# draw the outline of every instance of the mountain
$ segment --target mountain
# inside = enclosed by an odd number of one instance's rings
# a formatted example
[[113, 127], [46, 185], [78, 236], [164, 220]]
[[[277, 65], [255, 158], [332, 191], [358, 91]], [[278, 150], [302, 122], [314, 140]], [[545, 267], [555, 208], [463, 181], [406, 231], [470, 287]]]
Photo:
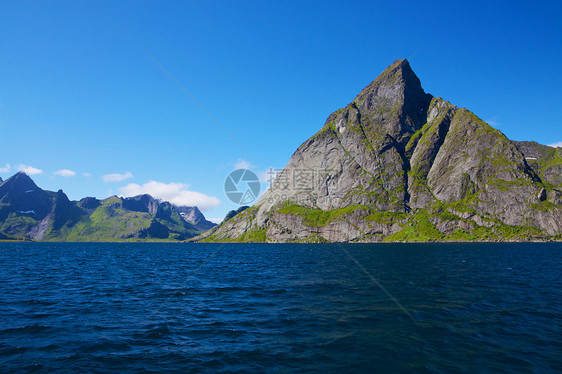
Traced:
[[[236, 216], [251, 207], [247, 206], [240, 206], [238, 209], [229, 211], [221, 223], [211, 228], [200, 236], [191, 239], [189, 240], [195, 242], [213, 235], [216, 231], [221, 229], [223, 223], [228, 222], [232, 218]], [[233, 239], [229, 239], [226, 241], [244, 241], [244, 238], [237, 237]]]
[[[197, 235], [213, 226], [196, 207], [176, 207], [167, 202], [161, 202], [148, 195], [142, 195], [126, 198], [113, 196], [102, 201], [92, 197], [87, 197], [77, 202], [69, 200], [62, 190], [55, 192], [45, 191], [38, 187], [27, 174], [20, 172], [0, 184], [0, 239], [12, 239], [66, 241], [110, 241], [133, 240], [184, 240]], [[197, 221], [189, 221], [192, 217]]]
[[562, 239], [562, 148], [554, 148], [528, 142], [514, 142], [469, 111], [425, 92], [407, 60], [397, 60], [361, 92], [349, 105], [332, 113], [318, 132], [300, 146], [263, 196], [251, 207], [222, 223], [220, 227], [197, 238], [204, 241], [333, 242], [364, 241], [368, 242], [389, 241], [551, 240]]
[[80, 214], [61, 191], [56, 192], [45, 191], [39, 188], [30, 177], [21, 172], [1, 183], [0, 188], [0, 232], [10, 237], [25, 238], [36, 240], [42, 238], [51, 230], [56, 230], [66, 224], [70, 224], [77, 219]]
[[212, 222], [207, 220], [201, 212], [196, 206], [192, 207], [188, 207], [182, 206], [184, 207], [177, 207], [178, 211], [183, 219], [190, 223], [194, 225], [196, 229], [202, 232], [206, 231], [216, 226], [216, 224]]

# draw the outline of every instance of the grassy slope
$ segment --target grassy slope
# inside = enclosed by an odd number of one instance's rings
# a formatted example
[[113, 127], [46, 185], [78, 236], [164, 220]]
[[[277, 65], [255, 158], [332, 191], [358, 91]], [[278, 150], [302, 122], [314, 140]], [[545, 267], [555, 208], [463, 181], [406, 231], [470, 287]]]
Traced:
[[[45, 240], [86, 241], [160, 241], [181, 240], [200, 233], [185, 222], [177, 212], [170, 212], [165, 218], [154, 219], [148, 212], [137, 212], [124, 209], [120, 198], [114, 196], [102, 201], [102, 205], [95, 209], [91, 215], [83, 215], [78, 222], [71, 226], [65, 226], [60, 229], [60, 235], [48, 238]], [[163, 235], [154, 235], [151, 229], [151, 223], [153, 227], [159, 227], [160, 231], [165, 230]]]
[[90, 216], [84, 215], [74, 226], [61, 229], [62, 236], [68, 241], [106, 241], [123, 240], [133, 236], [141, 230], [149, 228], [151, 221], [151, 217], [149, 213], [144, 213], [127, 211], [121, 207], [122, 200], [117, 197], [110, 197], [102, 202], [103, 204], [97, 208]]
[[[490, 227], [478, 225], [473, 221], [449, 212], [447, 205], [437, 203], [427, 209], [421, 209], [411, 213], [376, 211], [364, 206], [353, 206], [341, 209], [326, 211], [308, 208], [294, 204], [287, 204], [276, 211], [282, 214], [297, 215], [303, 218], [303, 222], [306, 226], [317, 227], [325, 226], [337, 221], [346, 220], [347, 215], [357, 210], [363, 210], [366, 215], [365, 220], [391, 225], [396, 223], [400, 224], [401, 229], [393, 234], [379, 239], [386, 242], [448, 241], [497, 241], [558, 240], [562, 239], [560, 235], [553, 237], [546, 236], [537, 228], [526, 226], [512, 226], [504, 224], [502, 222], [481, 217], [484, 221], [489, 222]], [[235, 239], [219, 240], [212, 235], [203, 241], [208, 242], [223, 241], [236, 242], [267, 242], [267, 227], [261, 228], [254, 227]], [[466, 229], [458, 228], [447, 234], [439, 230], [434, 223], [456, 221], [464, 224]], [[309, 237], [298, 241], [300, 242], [323, 242], [327, 240], [317, 234], [313, 234]], [[245, 213], [231, 219], [238, 220], [247, 218]], [[458, 202], [457, 208], [464, 202]]]
[[[102, 205], [95, 209], [91, 215], [86, 214], [78, 210], [72, 219], [59, 226], [53, 222], [49, 222], [44, 241], [91, 241], [95, 242], [120, 241], [170, 241], [183, 240], [201, 233], [186, 221], [178, 213], [169, 206], [164, 208], [163, 217], [155, 218], [146, 212], [137, 212], [124, 209], [120, 198], [114, 196], [102, 201]], [[0, 240], [29, 240], [23, 236], [15, 233], [27, 233], [37, 222], [32, 216], [19, 213], [10, 213], [0, 227]]]

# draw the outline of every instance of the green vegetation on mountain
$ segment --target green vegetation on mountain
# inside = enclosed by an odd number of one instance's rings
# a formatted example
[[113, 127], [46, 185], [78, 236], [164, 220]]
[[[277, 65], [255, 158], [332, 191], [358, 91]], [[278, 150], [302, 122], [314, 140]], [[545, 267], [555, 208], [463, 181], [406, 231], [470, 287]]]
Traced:
[[292, 214], [297, 215], [303, 218], [303, 224], [307, 226], [311, 226], [315, 227], [320, 226], [324, 226], [342, 216], [350, 213], [357, 209], [365, 209], [365, 208], [357, 205], [339, 209], [325, 211], [320, 209], [312, 209], [300, 206], [296, 204], [286, 204], [276, 212], [283, 214]]
[[19, 173], [0, 184], [0, 240], [86, 241], [182, 241], [200, 234], [203, 229], [215, 226], [206, 220], [196, 207], [176, 207], [166, 202], [160, 202], [147, 195], [125, 198], [113, 196], [104, 200], [98, 200], [94, 198], [85, 198], [78, 202], [71, 202], [62, 191], [55, 192], [43, 191], [25, 174]]

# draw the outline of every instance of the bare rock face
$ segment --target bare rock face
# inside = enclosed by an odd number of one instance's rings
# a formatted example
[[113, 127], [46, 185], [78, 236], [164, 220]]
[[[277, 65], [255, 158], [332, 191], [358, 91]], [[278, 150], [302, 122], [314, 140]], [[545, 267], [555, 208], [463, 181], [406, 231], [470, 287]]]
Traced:
[[216, 226], [216, 224], [207, 220], [201, 212], [196, 206], [190, 207], [183, 206], [181, 207], [176, 207], [181, 216], [185, 221], [190, 223], [194, 225], [198, 230], [202, 231], [206, 231]]
[[229, 219], [201, 239], [209, 241], [330, 241], [335, 242], [392, 240], [507, 240], [560, 239], [562, 235], [562, 158], [559, 149], [526, 142], [513, 142], [469, 111], [425, 93], [407, 60], [397, 60], [363, 90], [349, 105], [331, 114], [322, 129], [299, 147], [267, 191], [254, 206]]

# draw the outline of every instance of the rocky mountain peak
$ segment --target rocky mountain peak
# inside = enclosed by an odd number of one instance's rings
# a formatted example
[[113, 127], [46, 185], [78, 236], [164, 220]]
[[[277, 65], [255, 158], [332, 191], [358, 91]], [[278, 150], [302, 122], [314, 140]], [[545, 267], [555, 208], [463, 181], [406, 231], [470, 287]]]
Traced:
[[[409, 63], [406, 59], [402, 59], [395, 62], [387, 68], [372, 82], [362, 90], [356, 98], [356, 102], [361, 102], [365, 99], [381, 98], [395, 99], [398, 94], [403, 94], [406, 90], [408, 95], [425, 95], [419, 79], [413, 71]], [[367, 104], [374, 104], [370, 100]]]
[[51, 211], [52, 197], [47, 193], [38, 187], [28, 175], [22, 172], [18, 172], [0, 185], [0, 204], [5, 207], [0, 209], [0, 220], [10, 214], [10, 209], [19, 212], [23, 212], [22, 214], [32, 215], [38, 219], [42, 219]]
[[196, 206], [191, 207], [186, 206], [176, 207], [181, 216], [185, 221], [190, 223], [194, 225], [199, 229], [205, 231], [217, 225], [207, 220], [201, 212]]
[[84, 209], [94, 210], [101, 205], [101, 201], [94, 197], [85, 197], [78, 202], [78, 205]]
[[18, 173], [11, 177], [3, 183], [3, 187], [5, 188], [9, 187], [11, 189], [21, 190], [26, 191], [38, 189], [37, 185], [33, 181], [26, 173], [22, 172], [18, 172]]
[[147, 194], [137, 195], [138, 196], [124, 198], [122, 203], [124, 208], [134, 211], [141, 212], [147, 212], [153, 215], [157, 214], [160, 206], [159, 202], [150, 195]]
[[397, 60], [383, 71], [377, 78], [362, 90], [357, 97], [357, 99], [384, 86], [391, 87], [408, 85], [421, 90], [421, 84], [419, 79], [413, 71], [409, 63], [405, 58]]
[[340, 124], [347, 123], [360, 125], [367, 138], [371, 141], [383, 138], [388, 135], [401, 146], [405, 146], [411, 135], [421, 128], [426, 122], [428, 109], [431, 102], [432, 96], [425, 93], [418, 78], [411, 68], [409, 62], [405, 59], [399, 59], [382, 72], [378, 77], [362, 90], [346, 108], [335, 112], [329, 117], [327, 123], [333, 123]]

